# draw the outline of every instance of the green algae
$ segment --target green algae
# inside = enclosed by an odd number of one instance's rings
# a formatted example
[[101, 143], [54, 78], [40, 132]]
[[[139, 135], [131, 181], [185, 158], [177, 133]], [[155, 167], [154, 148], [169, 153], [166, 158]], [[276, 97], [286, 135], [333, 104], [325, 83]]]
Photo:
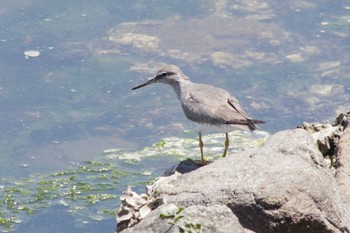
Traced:
[[108, 205], [100, 205], [101, 208], [90, 214], [86, 206], [94, 206], [112, 199], [115, 203], [119, 196], [114, 193], [122, 179], [130, 173], [118, 169], [115, 164], [106, 162], [88, 161], [82, 165], [58, 172], [47, 175], [34, 174], [29, 177], [11, 182], [11, 179], [2, 179], [2, 182], [7, 183], [1, 187], [0, 200], [2, 204], [0, 208], [0, 231], [10, 231], [14, 229], [14, 225], [21, 222], [29, 216], [41, 210], [54, 205], [61, 205], [69, 207], [73, 214], [80, 211], [84, 212], [86, 216], [98, 215], [101, 220], [109, 216], [114, 210], [107, 210]]
[[[191, 40], [198, 44], [201, 40], [183, 38], [184, 32], [178, 27], [171, 27], [179, 16], [192, 19], [196, 16], [201, 16], [198, 22], [204, 22], [204, 29], [213, 28], [212, 24], [201, 17], [215, 11], [214, 2], [194, 0], [189, 2], [191, 7], [184, 6], [181, 2], [175, 1], [161, 7], [161, 1], [141, 1], [125, 1], [112, 5], [106, 2], [94, 1], [85, 4], [37, 1], [36, 3], [22, 1], [20, 10], [17, 3], [7, 3], [15, 6], [7, 10], [5, 2], [2, 23], [4, 30], [3, 63], [8, 64], [15, 54], [22, 54], [23, 47], [37, 47], [42, 53], [39, 59], [22, 62], [17, 60], [18, 66], [5, 67], [1, 65], [3, 75], [1, 86], [3, 90], [0, 102], [3, 108], [1, 113], [2, 131], [1, 153], [2, 177], [15, 168], [6, 164], [17, 166], [17, 160], [27, 162], [25, 154], [17, 149], [31, 147], [36, 148], [50, 144], [54, 141], [68, 141], [87, 137], [80, 132], [94, 132], [94, 128], [103, 125], [118, 127], [128, 139], [137, 141], [135, 134], [139, 139], [142, 128], [135, 133], [130, 125], [141, 126], [136, 124], [140, 118], [131, 111], [137, 111], [125, 107], [125, 103], [133, 105], [138, 108], [150, 99], [138, 100], [129, 94], [130, 79], [136, 72], [130, 72], [130, 67], [138, 62], [150, 61], [158, 65], [170, 58], [164, 53], [148, 54], [133, 48], [127, 48], [120, 53], [115, 53], [119, 48], [104, 46], [106, 33], [111, 27], [124, 22], [141, 22], [145, 19], [154, 19], [169, 20], [165, 28], [179, 33], [175, 40], [191, 45]], [[348, 92], [337, 94], [342, 101], [328, 96], [326, 102], [316, 106], [325, 106], [326, 110], [311, 110], [305, 113], [304, 109], [316, 109], [305, 102], [307, 96], [288, 97], [288, 91], [295, 93], [307, 93], [310, 85], [314, 83], [347, 83], [349, 68], [343, 65], [339, 71], [339, 77], [333, 78], [316, 79], [314, 73], [318, 65], [318, 60], [340, 60], [342, 65], [347, 63], [339, 55], [341, 50], [346, 51], [346, 43], [340, 41], [348, 35], [349, 27], [349, 10], [335, 14], [330, 11], [345, 1], [337, 3], [317, 3], [315, 10], [301, 9], [302, 13], [292, 10], [283, 2], [278, 10], [275, 3], [271, 5], [279, 21], [285, 19], [290, 30], [285, 30], [301, 40], [290, 40], [277, 36], [271, 38], [281, 41], [281, 46], [272, 47], [272, 52], [279, 55], [277, 65], [255, 61], [252, 67], [237, 69], [217, 69], [207, 62], [196, 63], [189, 60], [169, 59], [186, 67], [190, 66], [197, 70], [189, 77], [220, 77], [220, 84], [239, 91], [236, 97], [252, 96], [265, 104], [265, 108], [256, 109], [266, 121], [276, 118], [276, 124], [270, 122], [274, 129], [288, 128], [316, 115], [323, 119], [327, 116], [334, 115], [332, 108], [335, 102], [347, 106], [348, 100]], [[65, 171], [55, 172], [50, 175], [32, 175], [19, 180], [4, 179], [0, 181], [0, 197], [2, 204], [0, 211], [0, 225], [7, 229], [23, 221], [26, 215], [30, 215], [50, 206], [54, 203], [68, 207], [73, 214], [82, 216], [86, 215], [86, 206], [95, 206], [114, 199], [96, 195], [101, 193], [110, 192], [124, 184], [120, 179], [125, 179], [134, 184], [127, 176], [140, 174], [136, 172], [125, 172], [107, 162], [103, 165], [88, 162], [81, 166], [73, 166]], [[175, 145], [176, 140], [161, 140], [153, 146], [137, 152], [118, 151], [127, 157], [136, 157], [123, 161], [127, 168], [139, 168], [142, 164], [141, 160], [148, 156], [163, 156], [171, 159], [165, 163], [170, 164], [180, 158], [191, 157], [198, 160], [199, 155], [197, 139], [193, 138]], [[286, 55], [309, 45], [316, 45], [320, 53], [301, 63], [282, 62]], [[215, 143], [205, 142], [205, 158], [220, 157], [224, 138], [220, 137]], [[218, 1], [217, 4], [229, 3], [226, 7], [226, 17], [235, 13], [230, 10], [230, 5], [241, 3], [236, 1]], [[161, 117], [146, 113], [142, 118], [154, 118], [162, 127]], [[310, 41], [307, 36], [294, 33], [310, 31], [313, 39]], [[152, 99], [153, 103], [158, 106], [168, 99]], [[258, 27], [252, 27], [257, 33], [254, 38], [262, 38], [257, 35], [265, 30]], [[235, 138], [234, 143], [249, 144], [245, 139]], [[98, 220], [101, 212], [95, 211], [90, 219]], [[324, 12], [320, 14], [317, 6], [326, 5]], [[190, 33], [192, 37], [202, 31], [197, 28]], [[321, 41], [314, 38], [317, 31], [325, 31], [320, 33]], [[98, 53], [104, 49], [114, 50], [109, 54]], [[235, 33], [244, 40], [249, 40], [243, 33]], [[330, 31], [336, 36], [330, 40], [326, 37]], [[260, 51], [260, 47], [248, 46], [249, 49]], [[23, 129], [12, 122], [23, 122]], [[147, 177], [145, 181], [138, 181], [139, 185], [147, 184]], [[233, 151], [240, 150], [239, 146], [233, 145]], [[257, 39], [254, 44], [265, 45]], [[171, 116], [168, 120], [172, 122], [177, 116]], [[222, 33], [216, 33], [215, 37], [221, 38]], [[46, 49], [46, 45], [55, 47], [51, 50]], [[146, 32], [152, 28], [145, 24]], [[121, 113], [125, 118], [115, 118]], [[263, 143], [263, 138], [253, 143]], [[54, 165], [47, 163], [48, 170]], [[150, 133], [158, 131], [155, 126]], [[216, 44], [205, 48], [216, 48]], [[173, 35], [159, 31], [164, 35]], [[241, 39], [236, 41], [239, 47]], [[191, 134], [186, 129], [184, 134]], [[185, 49], [183, 53], [192, 51]], [[21, 169], [22, 174], [28, 172]], [[329, 40], [330, 44], [322, 42]], [[108, 90], [111, 94], [105, 95]], [[151, 164], [147, 161], [146, 166]]]
[[[118, 159], [124, 160], [130, 164], [138, 164], [142, 159], [150, 157], [159, 159], [159, 156], [165, 156], [169, 158], [172, 157], [180, 159], [188, 159], [186, 158], [198, 159], [200, 153], [197, 139], [189, 138], [184, 138], [170, 137], [168, 138], [164, 138], [150, 146], [138, 151], [130, 151], [119, 149], [109, 149], [104, 151], [106, 158], [111, 160]], [[262, 144], [269, 137], [269, 133], [262, 131], [257, 132], [253, 134], [246, 132], [237, 130], [229, 133], [229, 137], [232, 142], [232, 145], [228, 151], [239, 151], [248, 148], [256, 147]], [[208, 134], [203, 136], [205, 154], [211, 157], [218, 155], [222, 155], [223, 147], [224, 149], [225, 134]]]
[[158, 142], [155, 144], [156, 147], [160, 149], [164, 147], [166, 143], [166, 141], [164, 140], [162, 140]]
[[[138, 151], [115, 149], [105, 150], [99, 161], [92, 160], [79, 164], [73, 164], [65, 170], [53, 172], [47, 175], [33, 174], [21, 179], [14, 180], [10, 178], [1, 180], [2, 184], [0, 196], [0, 202], [4, 204], [0, 208], [0, 230], [5, 231], [11, 231], [15, 229], [17, 224], [26, 221], [30, 216], [50, 207], [57, 205], [66, 207], [68, 212], [72, 214], [77, 224], [83, 224], [90, 221], [99, 221], [110, 218], [116, 211], [110, 207], [117, 207], [120, 195], [127, 185], [133, 185], [137, 187], [143, 187], [154, 182], [156, 177], [161, 173], [182, 159], [191, 158], [199, 158], [198, 143], [196, 139], [171, 137], [162, 139], [150, 146]], [[250, 134], [239, 130], [229, 133], [231, 140], [235, 141], [234, 148], [230, 149], [230, 152], [260, 145], [267, 139], [269, 133]], [[216, 158], [221, 157], [224, 139], [224, 134], [210, 134], [202, 137], [205, 142], [206, 158]], [[185, 227], [199, 229], [194, 225], [184, 225]], [[149, 166], [155, 162], [159, 163], [157, 167]]]

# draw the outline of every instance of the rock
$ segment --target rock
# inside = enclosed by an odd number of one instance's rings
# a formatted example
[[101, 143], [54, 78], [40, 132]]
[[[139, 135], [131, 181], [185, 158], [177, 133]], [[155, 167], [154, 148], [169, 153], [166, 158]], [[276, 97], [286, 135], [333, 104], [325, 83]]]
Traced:
[[151, 36], [143, 34], [133, 33], [127, 33], [119, 34], [115, 35], [111, 35], [109, 36], [109, 40], [114, 41], [112, 42], [119, 43], [125, 45], [130, 45], [134, 47], [142, 50], [149, 51], [157, 50], [159, 45], [159, 39], [156, 37]]
[[325, 71], [334, 69], [338, 68], [342, 65], [340, 61], [328, 61], [326, 62], [322, 62], [320, 63], [318, 69], [316, 70], [321, 71]]
[[300, 53], [295, 53], [297, 54], [291, 54], [286, 56], [287, 59], [294, 63], [303, 62], [304, 60], [304, 59]]
[[26, 59], [30, 58], [34, 58], [40, 56], [40, 52], [36, 50], [28, 50], [24, 52], [25, 58]]
[[310, 87], [310, 93], [317, 95], [323, 96], [327, 96], [342, 95], [344, 92], [344, 86], [339, 84], [338, 85], [334, 84], [335, 85], [329, 85], [315, 84]]
[[261, 147], [229, 156], [215, 161], [194, 171], [184, 174], [176, 173], [168, 177], [160, 179], [148, 190], [149, 200], [161, 198], [164, 203], [155, 208], [143, 219], [133, 226], [127, 226], [128, 229], [118, 228], [123, 232], [269, 232], [350, 232], [350, 172], [350, 151], [349, 140], [350, 133], [348, 129], [341, 136], [340, 142], [345, 141], [341, 146], [337, 147], [338, 154], [336, 172], [332, 171], [329, 167], [310, 133], [302, 129], [289, 130], [276, 133]]
[[200, 206], [200, 205], [190, 206], [186, 208], [180, 208], [174, 204], [165, 204], [150, 214], [145, 222], [127, 230], [123, 231], [123, 233], [141, 232], [166, 232], [170, 233], [181, 232], [197, 232], [210, 233], [214, 232], [219, 233], [245, 233], [244, 229], [240, 224], [237, 218], [227, 206], [223, 205]]
[[350, 188], [349, 190], [350, 184], [350, 127], [348, 127], [350, 122], [350, 113], [346, 114], [348, 115], [345, 115], [338, 117], [339, 121], [339, 123], [345, 127], [344, 133], [342, 134], [336, 147], [335, 152], [336, 159], [335, 164], [336, 172], [335, 177], [341, 189], [343, 194], [346, 198], [346, 200], [350, 200]]
[[[267, 23], [266, 19], [275, 17], [270, 6], [263, 10], [260, 1], [256, 1], [252, 4], [245, 5], [239, 4], [239, 10], [248, 9], [255, 9], [248, 17], [244, 18], [235, 16], [232, 12], [223, 12], [219, 9], [225, 9], [232, 8], [227, 6], [228, 2], [220, 1], [214, 4], [219, 7], [215, 9], [216, 14], [195, 19], [189, 20], [185, 17], [169, 17], [159, 20], [148, 20], [136, 22], [125, 22], [119, 24], [108, 32], [107, 36], [110, 41], [114, 43], [123, 57], [124, 48], [132, 46], [134, 50], [153, 56], [157, 56], [159, 60], [170, 59], [174, 59], [193, 64], [206, 64], [209, 60], [216, 66], [227, 68], [234, 68], [246, 66], [250, 66], [255, 63], [257, 57], [251, 57], [251, 54], [245, 54], [244, 48], [257, 52], [260, 58], [262, 53], [265, 59], [257, 59], [264, 63], [280, 63], [284, 54], [276, 56], [276, 53], [269, 48], [270, 45], [281, 47], [287, 51], [300, 50], [300, 42], [288, 32], [282, 29], [276, 24]], [[181, 41], [174, 35], [174, 31], [181, 36]], [[225, 6], [224, 8], [220, 7], [221, 4]], [[266, 48], [268, 44], [268, 50], [261, 48]], [[153, 61], [148, 61], [152, 65]]]
[[[308, 123], [303, 123], [303, 125], [297, 127], [307, 130], [311, 134], [318, 146], [318, 148], [325, 158], [330, 159], [331, 161], [330, 165], [333, 166], [333, 161], [337, 156], [335, 152], [336, 148], [339, 144], [339, 140], [345, 129], [349, 121], [348, 117], [350, 113], [345, 114], [340, 114], [335, 120], [334, 124]], [[346, 138], [346, 134], [344, 134], [345, 139]]]
[[135, 225], [146, 216], [154, 209], [163, 204], [163, 198], [150, 197], [152, 196], [149, 194], [143, 194], [139, 195], [131, 190], [131, 187], [127, 187], [129, 188], [123, 193], [124, 194], [120, 197], [122, 206], [118, 212], [116, 218], [118, 223], [117, 230], [118, 232], [128, 227], [131, 227]]

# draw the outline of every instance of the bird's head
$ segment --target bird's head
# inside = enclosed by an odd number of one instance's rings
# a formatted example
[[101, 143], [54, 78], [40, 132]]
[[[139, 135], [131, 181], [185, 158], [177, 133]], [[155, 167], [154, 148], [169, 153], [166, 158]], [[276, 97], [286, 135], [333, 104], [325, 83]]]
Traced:
[[132, 88], [132, 90], [134, 90], [145, 86], [154, 83], [163, 83], [168, 84], [172, 86], [177, 85], [183, 80], [189, 80], [176, 65], [166, 65], [162, 67], [157, 71], [155, 76], [147, 81], [139, 85]]

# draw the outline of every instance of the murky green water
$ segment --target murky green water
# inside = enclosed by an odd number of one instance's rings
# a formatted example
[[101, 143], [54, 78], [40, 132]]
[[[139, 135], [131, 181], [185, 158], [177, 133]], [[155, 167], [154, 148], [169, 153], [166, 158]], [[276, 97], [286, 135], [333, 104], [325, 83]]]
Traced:
[[[146, 183], [162, 173], [181, 159], [199, 156], [194, 125], [186, 119], [171, 88], [161, 85], [155, 85], [133, 92], [130, 88], [152, 76], [156, 68], [166, 63], [177, 64], [193, 81], [213, 84], [226, 89], [237, 97], [250, 115], [268, 121], [261, 129], [270, 133], [294, 127], [305, 121], [330, 121], [338, 112], [350, 111], [350, 76], [349, 59], [350, 3], [346, 1], [228, 1], [192, 0], [185, 3], [181, 1], [65, 1], [15, 0], [0, 3], [0, 162], [1, 166], [0, 195], [0, 231], [35, 232], [98, 232], [113, 231], [115, 226], [114, 211], [118, 206], [120, 193], [130, 184], [142, 192]], [[232, 153], [248, 146], [258, 145], [267, 134], [232, 133]], [[222, 153], [223, 135], [207, 139], [206, 150], [209, 158]]]

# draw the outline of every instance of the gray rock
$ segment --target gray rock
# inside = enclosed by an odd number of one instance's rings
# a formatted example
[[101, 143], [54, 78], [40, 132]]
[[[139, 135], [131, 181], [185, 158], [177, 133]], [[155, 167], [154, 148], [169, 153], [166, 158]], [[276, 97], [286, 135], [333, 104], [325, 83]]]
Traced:
[[[195, 171], [181, 175], [176, 174], [155, 183], [150, 192], [150, 198], [162, 198], [165, 203], [153, 211], [134, 227], [122, 232], [172, 232], [179, 231], [180, 221], [187, 219], [189, 224], [200, 224], [201, 228], [191, 232], [324, 232], [350, 232], [350, 206], [348, 197], [339, 186], [332, 172], [327, 165], [314, 140], [307, 131], [300, 129], [278, 132], [270, 138], [264, 145], [256, 149], [235, 154], [218, 160]], [[170, 206], [184, 208], [181, 212], [184, 216], [179, 219], [169, 231], [168, 219], [164, 219], [160, 215]]]
[[[335, 168], [333, 160], [337, 158], [336, 149], [339, 145], [344, 143], [344, 138], [342, 142], [338, 142], [344, 132], [345, 129], [349, 123], [350, 119], [350, 113], [344, 114], [343, 113], [338, 116], [333, 124], [327, 123], [328, 124], [314, 123], [305, 123], [297, 127], [307, 130], [311, 134], [318, 146], [318, 148], [325, 158], [330, 159], [330, 166]], [[345, 133], [344, 136], [346, 138]]]
[[203, 206], [199, 205], [195, 206], [191, 206], [184, 208], [179, 207], [174, 204], [166, 204], [153, 211], [144, 221], [132, 228], [123, 231], [123, 233], [142, 232], [166, 232], [170, 233], [181, 232], [197, 232], [210, 233], [214, 232], [221, 233], [245, 233], [244, 229], [240, 224], [237, 218], [227, 206], [223, 205], [219, 205]]
[[339, 142], [336, 148], [336, 160], [335, 165], [336, 169], [336, 173], [335, 177], [339, 185], [342, 190], [342, 192], [348, 201], [350, 200], [350, 129], [349, 125], [350, 121], [350, 112], [346, 117], [345, 123], [344, 125], [345, 129], [339, 140]]

